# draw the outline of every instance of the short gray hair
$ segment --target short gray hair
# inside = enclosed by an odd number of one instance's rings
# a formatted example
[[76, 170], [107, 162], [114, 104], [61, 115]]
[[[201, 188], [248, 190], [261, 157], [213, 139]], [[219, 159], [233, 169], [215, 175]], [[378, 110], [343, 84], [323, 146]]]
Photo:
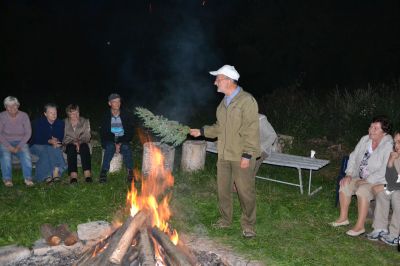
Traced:
[[20, 104], [17, 98], [13, 96], [9, 96], [5, 98], [3, 102], [5, 108], [10, 105], [16, 104], [19, 108]]

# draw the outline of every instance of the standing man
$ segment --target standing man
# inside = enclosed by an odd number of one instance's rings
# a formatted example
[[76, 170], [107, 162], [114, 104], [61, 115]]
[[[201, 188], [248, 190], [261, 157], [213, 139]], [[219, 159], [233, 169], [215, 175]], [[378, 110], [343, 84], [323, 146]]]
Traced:
[[128, 170], [127, 181], [132, 183], [133, 177], [133, 157], [131, 148], [129, 142], [133, 139], [134, 129], [133, 115], [127, 111], [121, 110], [121, 96], [113, 92], [108, 98], [108, 105], [110, 106], [110, 110], [105, 115], [101, 125], [100, 134], [103, 149], [105, 149], [99, 181], [101, 183], [107, 182], [107, 174], [109, 170], [111, 161], [115, 153], [121, 153], [123, 157], [124, 163]]
[[219, 105], [216, 112], [217, 122], [213, 125], [204, 127], [200, 129], [191, 129], [190, 134], [195, 137], [204, 136], [210, 138], [218, 137], [217, 187], [218, 185], [218, 201], [221, 217], [213, 226], [217, 228], [227, 228], [231, 226], [232, 220], [232, 190], [233, 182], [235, 182], [242, 210], [241, 223], [244, 237], [250, 238], [256, 236], [255, 230], [256, 214], [256, 199], [254, 170], [256, 158], [260, 156], [259, 129], [258, 106], [256, 100], [248, 93], [238, 86], [237, 82], [240, 76], [233, 66], [225, 65], [218, 70], [209, 72], [212, 76], [217, 76], [214, 83], [217, 87], [217, 91], [226, 95]]

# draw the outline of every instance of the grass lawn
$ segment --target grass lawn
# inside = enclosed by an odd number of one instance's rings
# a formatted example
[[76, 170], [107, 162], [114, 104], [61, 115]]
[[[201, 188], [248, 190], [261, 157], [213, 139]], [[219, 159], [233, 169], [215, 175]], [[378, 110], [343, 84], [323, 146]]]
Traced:
[[[262, 261], [269, 265], [398, 265], [399, 255], [396, 249], [378, 242], [372, 242], [363, 237], [351, 238], [344, 233], [349, 228], [332, 228], [327, 224], [338, 216], [338, 210], [334, 206], [334, 180], [339, 166], [339, 162], [333, 162], [326, 168], [314, 173], [313, 182], [315, 187], [322, 185], [324, 189], [312, 197], [300, 194], [298, 188], [257, 179], [257, 235], [255, 239], [247, 240], [242, 237], [239, 223], [240, 215], [240, 207], [238, 201], [234, 202], [234, 221], [232, 229], [216, 230], [210, 226], [218, 217], [216, 193], [216, 154], [207, 154], [206, 170], [191, 174], [184, 174], [177, 170], [173, 173], [176, 178], [172, 203], [174, 214], [172, 223], [178, 230], [209, 237], [232, 247], [244, 256]], [[31, 188], [25, 187], [20, 176], [20, 170], [14, 172], [14, 188], [0, 187], [0, 246], [16, 243], [29, 246], [40, 237], [39, 226], [44, 223], [58, 224], [67, 223], [73, 228], [82, 223], [95, 220], [112, 220], [118, 211], [124, 208], [126, 194], [128, 187], [125, 181], [125, 174], [121, 173], [110, 176], [108, 184], [100, 184], [96, 181], [92, 184], [80, 183], [71, 187], [67, 182], [49, 185], [38, 184]], [[263, 165], [260, 170], [262, 174], [274, 177], [279, 176], [288, 180], [297, 180], [297, 170]], [[94, 177], [98, 175], [100, 160], [100, 151], [95, 150], [93, 159]], [[350, 213], [350, 219], [353, 223], [356, 219], [355, 198]], [[140, 149], [135, 149], [134, 154], [139, 158]], [[367, 225], [367, 231], [371, 230], [369, 221]], [[177, 156], [176, 163], [181, 159]], [[135, 162], [140, 166], [141, 162]]]

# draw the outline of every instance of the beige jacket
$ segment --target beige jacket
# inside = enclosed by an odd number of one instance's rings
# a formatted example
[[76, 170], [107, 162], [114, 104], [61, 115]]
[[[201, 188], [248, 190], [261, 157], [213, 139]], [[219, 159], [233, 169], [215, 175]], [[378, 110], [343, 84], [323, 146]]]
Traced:
[[[393, 149], [393, 138], [389, 135], [385, 135], [381, 141], [378, 146], [373, 152], [368, 160], [368, 166], [369, 175], [366, 179], [366, 181], [372, 184], [382, 183], [381, 184], [386, 183], [385, 178], [386, 167], [390, 153]], [[346, 171], [346, 175], [352, 176], [354, 178], [359, 178], [359, 168], [363, 157], [368, 148], [372, 144], [372, 140], [370, 140], [368, 134], [360, 139], [354, 150], [350, 155]]]
[[217, 109], [216, 114], [217, 120], [214, 125], [203, 127], [204, 135], [209, 138], [218, 138], [218, 158], [220, 159], [234, 161], [240, 161], [242, 157], [251, 158], [251, 157], [255, 158], [260, 156], [260, 145], [258, 109], [257, 103], [253, 96], [241, 89], [239, 93], [234, 97], [228, 107], [225, 106], [224, 100], [222, 100]]
[[72, 143], [76, 141], [78, 141], [81, 143], [89, 143], [91, 138], [91, 133], [90, 124], [89, 120], [82, 117], [80, 117], [77, 126], [74, 130], [68, 118], [67, 117], [64, 121], [65, 123], [65, 127], [63, 143], [64, 145]]

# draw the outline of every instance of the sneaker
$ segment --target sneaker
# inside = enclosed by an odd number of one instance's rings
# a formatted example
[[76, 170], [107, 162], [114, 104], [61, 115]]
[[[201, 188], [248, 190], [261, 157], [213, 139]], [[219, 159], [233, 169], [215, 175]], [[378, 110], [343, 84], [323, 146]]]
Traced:
[[24, 180], [26, 186], [30, 187], [34, 185], [35, 184], [31, 181], [33, 180], [27, 179]]
[[252, 238], [256, 236], [256, 234], [254, 230], [250, 228], [245, 228], [247, 229], [244, 229], [242, 233], [245, 238]]
[[88, 184], [89, 183], [93, 182], [93, 180], [91, 176], [89, 176], [85, 178], [85, 180]]
[[393, 246], [397, 246], [399, 243], [399, 238], [397, 237], [392, 237], [391, 235], [385, 234], [387, 235], [384, 235], [379, 239], [383, 242], [389, 245]]
[[8, 187], [13, 187], [13, 184], [11, 180], [3, 180], [5, 186]]
[[370, 233], [365, 236], [370, 240], [375, 241], [379, 240], [382, 236], [389, 234], [388, 233], [388, 231], [384, 229], [376, 229], [374, 230]]
[[212, 225], [213, 228], [218, 229], [223, 229], [230, 228], [231, 224], [232, 223], [230, 223], [225, 220], [221, 218], [222, 219], [217, 220], [217, 222]]

